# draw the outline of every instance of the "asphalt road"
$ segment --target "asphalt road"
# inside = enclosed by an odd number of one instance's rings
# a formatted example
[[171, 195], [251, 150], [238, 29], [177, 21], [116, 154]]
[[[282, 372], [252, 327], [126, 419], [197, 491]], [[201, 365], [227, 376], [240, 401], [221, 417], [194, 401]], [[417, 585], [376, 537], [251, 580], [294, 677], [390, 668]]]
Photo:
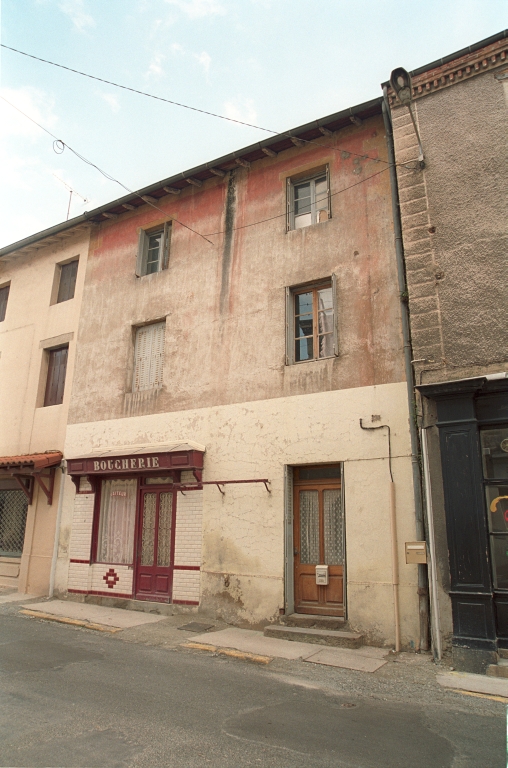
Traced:
[[306, 679], [298, 674], [298, 663], [267, 667], [203, 653], [130, 642], [86, 630], [29, 619], [11, 612], [0, 616], [1, 697], [0, 766], [14, 768], [148, 768], [169, 767], [182, 768], [263, 766], [269, 768], [315, 768], [494, 768], [506, 765], [504, 705], [448, 693], [434, 699], [416, 686], [405, 688], [399, 696], [384, 696], [379, 684], [369, 689], [369, 675], [349, 672], [360, 682], [349, 690], [326, 685], [328, 668], [319, 668], [314, 684], [309, 677], [315, 665], [305, 665]]

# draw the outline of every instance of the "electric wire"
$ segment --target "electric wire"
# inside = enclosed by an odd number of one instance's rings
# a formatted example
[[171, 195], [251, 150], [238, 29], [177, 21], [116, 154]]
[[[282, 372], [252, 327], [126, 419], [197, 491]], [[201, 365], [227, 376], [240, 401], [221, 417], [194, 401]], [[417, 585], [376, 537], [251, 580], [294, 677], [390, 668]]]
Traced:
[[[0, 96], [3, 100], [36, 125], [53, 138], [53, 149], [57, 154], [61, 154], [65, 148], [69, 149], [76, 157], [97, 170], [107, 179], [119, 184], [124, 189], [131, 194], [139, 195], [144, 202], [167, 217], [168, 212], [141, 197], [138, 192], [131, 190], [122, 183], [93, 163], [82, 156], [75, 150], [52, 133], [39, 123], [10, 102], [2, 96]], [[204, 235], [181, 221], [172, 214], [170, 214], [172, 219], [190, 231], [202, 238], [211, 245], [215, 245], [208, 237], [224, 234], [226, 230], [220, 230], [216, 232]], [[295, 212], [294, 208], [286, 212], [251, 223], [234, 227], [230, 231], [235, 231], [251, 227], [263, 223], [284, 217]], [[390, 168], [385, 168], [363, 179], [336, 192], [330, 193], [330, 198], [343, 193], [355, 187], [360, 185], [381, 174], [386, 172]]]
[[[62, 140], [58, 138], [46, 128], [10, 102], [4, 97], [0, 95], [0, 98], [48, 134], [54, 139], [53, 146], [55, 153], [60, 154], [67, 148], [79, 159], [97, 170], [107, 179], [116, 183], [131, 194], [139, 194], [128, 187], [95, 164], [87, 159]], [[207, 241], [212, 245], [215, 245], [198, 231], [187, 225], [172, 215], [172, 218], [182, 226]], [[156, 210], [167, 216], [167, 212], [163, 210], [148, 200], [141, 198], [146, 203]]]
[[[27, 57], [71, 72], [96, 81], [102, 82], [111, 86], [125, 90], [150, 98], [176, 106], [213, 117], [255, 129], [278, 136], [283, 136], [292, 139], [297, 139], [302, 142], [339, 152], [346, 151], [351, 155], [376, 162], [381, 162], [390, 165], [389, 161], [352, 151], [343, 147], [330, 147], [329, 145], [320, 143], [315, 140], [301, 138], [292, 136], [289, 132], [280, 132], [223, 115], [188, 105], [127, 86], [95, 76], [49, 60], [44, 59], [4, 44], [0, 44], [1, 47]], [[395, 163], [396, 166], [405, 168], [409, 170], [415, 170], [405, 163]]]

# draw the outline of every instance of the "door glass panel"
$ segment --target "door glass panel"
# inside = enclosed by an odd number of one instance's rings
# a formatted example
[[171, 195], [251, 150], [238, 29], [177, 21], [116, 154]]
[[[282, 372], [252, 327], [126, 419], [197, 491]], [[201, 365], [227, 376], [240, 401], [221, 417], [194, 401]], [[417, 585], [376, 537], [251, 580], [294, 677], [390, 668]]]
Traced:
[[141, 565], [146, 566], [154, 566], [154, 542], [155, 530], [156, 508], [156, 493], [145, 493], [143, 499], [143, 518], [142, 533], [141, 556]]
[[309, 490], [299, 492], [300, 506], [300, 563], [305, 564], [319, 564], [319, 504], [318, 491]]
[[508, 535], [503, 535], [491, 536], [491, 551], [493, 562], [494, 580], [495, 588], [502, 589], [508, 589]]
[[342, 507], [341, 491], [337, 489], [323, 491], [324, 523], [324, 534], [325, 556], [324, 563], [331, 565], [342, 565], [344, 558], [343, 545], [344, 537]]
[[486, 487], [486, 496], [490, 531], [494, 533], [501, 532], [508, 532], [508, 485], [504, 486], [496, 485], [490, 485]]
[[490, 478], [501, 479], [508, 478], [508, 427], [502, 428], [481, 430], [481, 441], [484, 478]]
[[171, 534], [172, 512], [172, 503], [173, 497], [172, 493], [160, 493], [159, 512], [158, 536], [157, 555], [157, 565], [166, 567], [171, 565]]

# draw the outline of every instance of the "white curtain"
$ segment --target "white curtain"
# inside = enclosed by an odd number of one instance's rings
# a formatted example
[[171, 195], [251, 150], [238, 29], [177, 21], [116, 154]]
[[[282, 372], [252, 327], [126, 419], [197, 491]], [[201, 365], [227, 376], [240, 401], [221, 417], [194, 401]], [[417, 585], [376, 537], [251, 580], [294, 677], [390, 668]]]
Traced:
[[99, 562], [118, 564], [132, 564], [133, 558], [137, 483], [137, 479], [127, 479], [123, 480], [102, 480], [101, 502], [99, 526], [97, 558]]

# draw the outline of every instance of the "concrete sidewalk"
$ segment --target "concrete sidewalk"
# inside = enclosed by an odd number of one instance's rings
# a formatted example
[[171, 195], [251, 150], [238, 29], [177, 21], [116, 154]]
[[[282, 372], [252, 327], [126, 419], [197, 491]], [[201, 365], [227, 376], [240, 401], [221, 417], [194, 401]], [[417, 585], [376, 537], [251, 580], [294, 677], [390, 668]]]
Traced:
[[163, 615], [140, 612], [62, 600], [51, 600], [36, 603], [32, 602], [23, 605], [24, 613], [29, 616], [33, 613], [52, 617], [56, 620], [64, 618], [80, 622], [85, 626], [89, 624], [120, 629], [124, 629], [146, 624], [156, 623], [164, 619]]

